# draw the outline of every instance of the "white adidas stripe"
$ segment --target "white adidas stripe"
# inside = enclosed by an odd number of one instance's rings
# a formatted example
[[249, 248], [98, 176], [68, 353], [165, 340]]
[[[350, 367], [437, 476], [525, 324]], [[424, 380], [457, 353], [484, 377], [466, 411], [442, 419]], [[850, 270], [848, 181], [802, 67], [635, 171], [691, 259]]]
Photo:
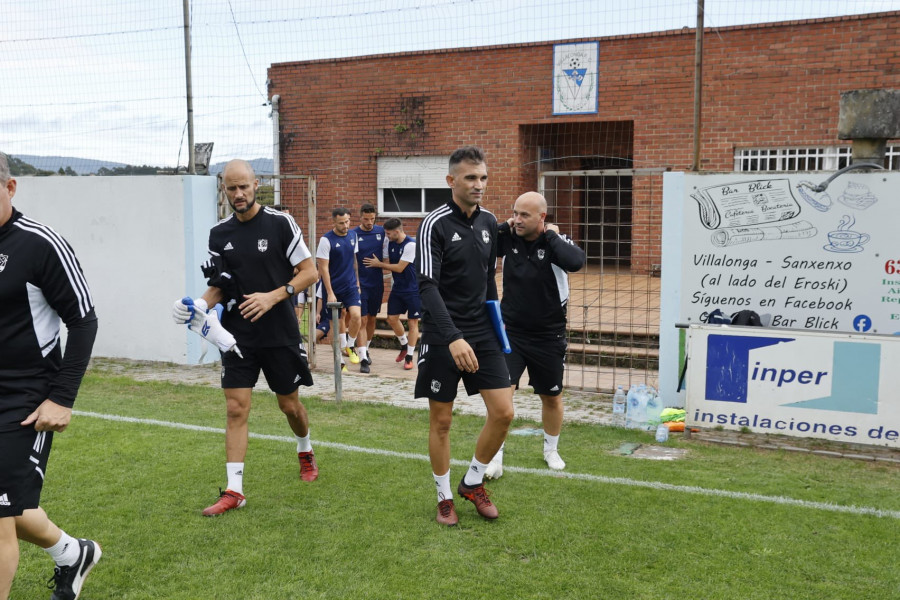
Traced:
[[[673, 492], [793, 506], [802, 508], [857, 515], [868, 515], [900, 520], [900, 511], [881, 509], [870, 507], [850, 506], [796, 499], [782, 496], [769, 496], [761, 494], [739, 492], [632, 479], [619, 477], [611, 477], [554, 470], [517, 467], [504, 465], [504, 471], [556, 478], [563, 478], [607, 484], [667, 491]], [[79, 411], [72, 411], [76, 415], [114, 421], [210, 433], [225, 434], [225, 429], [150, 419], [145, 419], [116, 415]], [[428, 462], [430, 457], [422, 454], [399, 452], [317, 440], [314, 445], [343, 451]], [[296, 443], [296, 437], [261, 434], [250, 432], [249, 437], [256, 439]], [[469, 466], [469, 462], [453, 459], [450, 463], [457, 466]]]

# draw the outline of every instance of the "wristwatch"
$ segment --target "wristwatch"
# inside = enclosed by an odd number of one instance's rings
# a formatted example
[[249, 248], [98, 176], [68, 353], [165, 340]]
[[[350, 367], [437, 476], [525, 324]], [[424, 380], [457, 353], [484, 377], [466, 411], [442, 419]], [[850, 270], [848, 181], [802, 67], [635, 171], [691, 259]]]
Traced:
[[285, 284], [284, 288], [289, 297], [293, 296], [295, 294], [295, 290], [293, 286], [289, 284]]

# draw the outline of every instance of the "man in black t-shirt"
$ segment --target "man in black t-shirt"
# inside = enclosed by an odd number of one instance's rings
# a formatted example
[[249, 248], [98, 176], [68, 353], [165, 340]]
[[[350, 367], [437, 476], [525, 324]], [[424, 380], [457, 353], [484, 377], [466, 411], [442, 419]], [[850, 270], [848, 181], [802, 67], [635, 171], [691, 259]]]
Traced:
[[[296, 437], [301, 480], [315, 481], [318, 471], [310, 440], [308, 415], [298, 396], [298, 384], [309, 386], [313, 383], [305, 355], [301, 349], [301, 338], [290, 299], [296, 290], [308, 288], [317, 278], [316, 267], [298, 226], [290, 215], [258, 204], [255, 199], [258, 182], [251, 166], [246, 161], [234, 160], [226, 165], [222, 175], [222, 188], [234, 212], [214, 226], [209, 235], [210, 261], [203, 267], [210, 287], [191, 306], [180, 300], [175, 303], [173, 314], [177, 323], [192, 323], [210, 307], [220, 303], [225, 306], [220, 325], [233, 335], [237, 351], [223, 351], [221, 383], [227, 403], [226, 454], [227, 486], [218, 501], [203, 511], [203, 516], [215, 516], [246, 505], [243, 489], [244, 460], [248, 443], [248, 419], [251, 403], [251, 393], [261, 369]], [[216, 311], [211, 310], [201, 328], [203, 332], [218, 325]]]

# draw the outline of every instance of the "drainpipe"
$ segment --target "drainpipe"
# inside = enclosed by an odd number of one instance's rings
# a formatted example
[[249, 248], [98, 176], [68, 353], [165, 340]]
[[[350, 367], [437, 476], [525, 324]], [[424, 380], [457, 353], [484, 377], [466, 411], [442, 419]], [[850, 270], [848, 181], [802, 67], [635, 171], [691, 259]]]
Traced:
[[281, 189], [280, 168], [280, 132], [279, 109], [280, 95], [274, 95], [271, 100], [272, 108], [273, 134], [273, 169], [274, 179], [273, 183], [274, 193], [274, 206], [281, 207]]

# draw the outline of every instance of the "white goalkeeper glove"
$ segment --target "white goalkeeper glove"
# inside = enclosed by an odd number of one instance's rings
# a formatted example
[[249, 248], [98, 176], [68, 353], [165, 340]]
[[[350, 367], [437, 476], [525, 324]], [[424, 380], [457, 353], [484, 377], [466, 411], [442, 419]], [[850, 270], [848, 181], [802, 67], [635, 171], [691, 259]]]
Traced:
[[[221, 304], [217, 304], [211, 309], [207, 310], [207, 302], [201, 298], [195, 300], [186, 297], [174, 303], [173, 316], [178, 324], [187, 324], [189, 329], [207, 341], [213, 344], [222, 352], [234, 351], [239, 357], [244, 358], [236, 343], [235, 337], [220, 324], [220, 316], [224, 310]], [[205, 345], [200, 359], [205, 355]]]
[[193, 331], [209, 342], [214, 344], [222, 353], [230, 351], [234, 351], [239, 357], [244, 358], [236, 343], [235, 337], [220, 324], [220, 315], [224, 310], [221, 304], [217, 304], [205, 314], [201, 316], [201, 312], [196, 310], [188, 326]]
[[173, 308], [173, 318], [178, 325], [189, 324], [197, 312], [204, 317], [208, 309], [207, 303], [203, 298], [191, 299], [189, 296], [175, 301]]

